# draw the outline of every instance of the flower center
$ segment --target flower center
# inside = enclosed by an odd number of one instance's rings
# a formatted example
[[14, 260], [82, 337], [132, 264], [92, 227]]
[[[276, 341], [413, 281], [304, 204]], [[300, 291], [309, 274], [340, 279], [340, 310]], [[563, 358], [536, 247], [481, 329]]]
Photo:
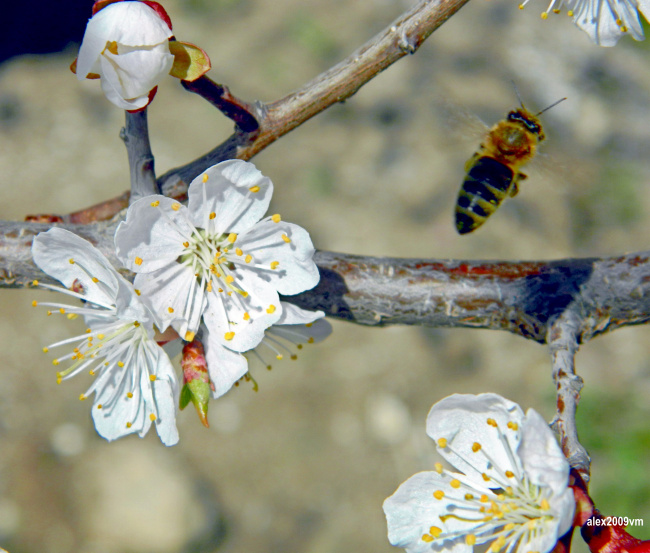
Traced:
[[[191, 239], [183, 243], [184, 250], [178, 260], [182, 264], [191, 267], [200, 285], [208, 292], [215, 291], [221, 293], [227, 289], [229, 295], [234, 291], [244, 297], [248, 297], [248, 292], [233, 284], [235, 280], [236, 269], [233, 257], [232, 248], [238, 237], [235, 233], [225, 234], [213, 234], [204, 229], [195, 229]], [[235, 255], [240, 256], [244, 254], [239, 248], [235, 248]], [[250, 262], [250, 256], [246, 256], [246, 262]]]

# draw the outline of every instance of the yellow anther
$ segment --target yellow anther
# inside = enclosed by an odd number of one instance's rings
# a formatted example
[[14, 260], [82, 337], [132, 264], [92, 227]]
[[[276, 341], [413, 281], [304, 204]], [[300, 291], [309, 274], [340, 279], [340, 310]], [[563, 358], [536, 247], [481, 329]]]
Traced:
[[551, 10], [554, 12], [552, 13], [559, 14], [561, 13], [561, 10], [556, 8], [556, 9]]
[[548, 510], [550, 509], [550, 505], [547, 499], [543, 499], [540, 504], [541, 509], [544, 510]]
[[171, 307], [168, 307], [168, 312], [171, 313], [169, 314], [174, 313], [174, 311], [173, 307], [169, 306]]
[[149, 418], [152, 422], [156, 420], [156, 418], [157, 418], [155, 414], [151, 413], [149, 416]]
[[245, 312], [243, 316], [243, 319], [246, 321], [250, 320], [250, 314], [247, 312]]
[[621, 19], [619, 18], [616, 19], [616, 24], [620, 27], [622, 24], [623, 23]]
[[172, 210], [177, 211], [180, 209], [181, 205], [180, 203], [175, 203], [171, 205]]
[[536, 523], [536, 519], [530, 519], [526, 524], [527, 528], [531, 530], [535, 529]]
[[446, 448], [447, 446], [447, 439], [445, 438], [439, 438], [437, 441], [438, 447], [442, 448]]
[[52, 363], [54, 366], [58, 366], [60, 363], [58, 362], [60, 361], [56, 359], [52, 361]]
[[130, 399], [133, 398], [133, 393], [131, 392], [127, 392], [126, 396]]
[[301, 350], [303, 347], [303, 345], [301, 344], [296, 344], [296, 348], [299, 350]]
[[143, 263], [143, 262], [142, 258], [138, 257], [136, 257], [135, 260], [135, 264], [139, 266]]
[[184, 240], [183, 245], [185, 248], [189, 248], [189, 244], [190, 245], [188, 241], [185, 241]]
[[137, 328], [137, 327], [141, 326], [140, 325], [139, 321], [134, 321], [133, 326]]
[[481, 444], [477, 442], [474, 442], [472, 446], [472, 450], [474, 453], [478, 452], [481, 448]]
[[452, 479], [450, 482], [451, 487], [456, 489], [460, 488], [461, 484], [461, 482], [460, 481], [456, 479]]
[[498, 427], [497, 422], [492, 418], [488, 418], [487, 420], [487, 424], [493, 427]]
[[515, 431], [519, 430], [518, 429], [518, 423], [510, 421], [507, 423], [507, 427], [512, 430]]
[[273, 261], [270, 263], [270, 267], [273, 271], [274, 270], [279, 266], [279, 262], [277, 261]]
[[123, 361], [118, 361], [117, 365], [121, 368], [125, 366], [123, 365], [125, 365]]
[[310, 328], [313, 326], [313, 323], [307, 323], [306, 322], [305, 327]]
[[281, 217], [280, 214], [274, 214], [271, 218], [274, 223], [278, 223], [281, 221]]
[[75, 262], [73, 258], [70, 258], [69, 261], [70, 264], [75, 264]]
[[488, 482], [490, 481], [490, 477], [485, 473], [482, 473], [482, 477], [484, 481]]
[[97, 407], [97, 409], [102, 409], [103, 405], [102, 404], [98, 404]]
[[256, 185], [254, 186], [249, 188], [249, 191], [253, 193], [256, 193], [260, 191], [260, 187]]
[[81, 401], [84, 401], [86, 398], [87, 397], [83, 394], [82, 393], [79, 397], [80, 402]]
[[92, 370], [89, 370], [89, 375], [91, 376], [95, 376], [95, 374], [94, 370], [90, 369]]
[[431, 526], [429, 530], [429, 532], [434, 538], [438, 538], [442, 533], [442, 529], [438, 527], [434, 526]]
[[207, 284], [206, 287], [207, 292], [212, 292], [213, 287], [211, 279]]
[[126, 425], [127, 428], [131, 428], [132, 427], [132, 423], [131, 422], [127, 422]]
[[135, 292], [137, 296], [140, 296], [141, 295], [141, 291], [138, 289], [134, 289]]
[[283, 359], [283, 355], [282, 354], [278, 354], [277, 356], [276, 354], [276, 358], [277, 360], [281, 360]]
[[103, 334], [98, 334], [97, 337], [99, 340], [103, 340], [105, 337], [105, 335]]
[[232, 275], [228, 275], [225, 280], [226, 280], [226, 283], [231, 284], [235, 280], [233, 276]]
[[209, 177], [207, 173], [204, 173], [202, 176], [202, 182], [205, 183], [208, 181]]
[[293, 354], [290, 356], [291, 360], [297, 360], [298, 358], [299, 357], [295, 354]]
[[472, 546], [476, 544], [476, 536], [472, 534], [468, 534], [465, 539], [466, 544], [470, 546]]
[[232, 245], [236, 240], [237, 238], [237, 234], [235, 233], [230, 233], [227, 238], [227, 239]]
[[98, 283], [99, 281], [100, 280], [96, 277], [92, 277], [92, 281], [95, 283]]
[[423, 534], [421, 539], [425, 542], [430, 543], [434, 541], [434, 537], [428, 534]]
[[65, 314], [65, 310], [64, 308], [60, 308], [59, 311], [61, 314]]
[[186, 331], [184, 340], [190, 342], [194, 340], [195, 334], [194, 332]]
[[291, 241], [287, 234], [283, 233], [282, 236], [282, 240], [286, 243], [290, 243]]
[[32, 301], [32, 306], [35, 307], [38, 305], [38, 302], [35, 300]]
[[542, 12], [541, 14], [541, 18], [544, 20], [546, 20], [548, 17], [548, 13], [546, 12]]
[[48, 353], [49, 352], [49, 348], [47, 347], [43, 347], [42, 350], [44, 353]]
[[474, 499], [474, 496], [472, 494], [468, 493], [466, 493], [464, 497], [465, 500], [470, 501]]
[[437, 490], [433, 492], [433, 497], [438, 500], [442, 500], [443, 499], [445, 494], [444, 493], [442, 490]]
[[52, 314], [52, 313], [49, 309], [47, 312], [47, 316], [51, 316]]
[[32, 281], [32, 286], [37, 286], [39, 285], [39, 281], [35, 279], [35, 280]]
[[212, 220], [214, 220], [216, 218], [216, 214], [215, 212], [211, 212], [209, 215], [209, 219]]
[[567, 14], [569, 17], [573, 17], [574, 15], [574, 14], [573, 10], [569, 10], [567, 13]]
[[157, 376], [153, 374], [152, 373], [149, 377], [150, 381], [153, 382], [157, 379]]
[[236, 248], [235, 251], [236, 255], [239, 256], [243, 255], [243, 251], [239, 248]]
[[482, 494], [479, 500], [481, 503], [485, 503], [489, 502], [489, 499], [487, 495], [486, 494]]
[[514, 473], [512, 471], [508, 470], [505, 472], [506, 477], [511, 478], [515, 477], [514, 476]]
[[269, 305], [269, 306], [266, 311], [269, 314], [271, 314], [275, 312], [276, 308], [274, 305]]
[[249, 254], [247, 254], [245, 258], [245, 262], [248, 263], [250, 263], [252, 260], [253, 259], [251, 255]]
[[315, 342], [313, 341], [315, 341], [313, 337], [310, 336], [307, 341], [307, 342], [311, 344]]
[[160, 205], [160, 201], [158, 200], [155, 201], [150, 203], [151, 207], [158, 207]]
[[234, 338], [235, 334], [235, 332], [231, 331], [230, 332], [226, 332], [224, 335], [225, 340], [230, 341]]
[[78, 314], [72, 313], [68, 313], [66, 316], [67, 319], [70, 320], [76, 320], [74, 319], [78, 318]]
[[628, 30], [627, 26], [624, 26], [624, 25], [620, 27], [620, 31], [624, 33], [628, 32]]

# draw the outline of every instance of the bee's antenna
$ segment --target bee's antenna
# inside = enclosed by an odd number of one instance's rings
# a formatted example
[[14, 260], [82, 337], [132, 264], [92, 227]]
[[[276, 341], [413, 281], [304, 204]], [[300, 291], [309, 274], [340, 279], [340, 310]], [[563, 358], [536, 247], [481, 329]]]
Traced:
[[536, 114], [536, 116], [538, 116], [548, 110], [554, 107], [563, 101], [567, 99], [566, 97], [555, 102], [547, 107]]
[[525, 109], [523, 102], [518, 89], [514, 80], [511, 80], [511, 82], [515, 91], [517, 97], [521, 106], [521, 107]]

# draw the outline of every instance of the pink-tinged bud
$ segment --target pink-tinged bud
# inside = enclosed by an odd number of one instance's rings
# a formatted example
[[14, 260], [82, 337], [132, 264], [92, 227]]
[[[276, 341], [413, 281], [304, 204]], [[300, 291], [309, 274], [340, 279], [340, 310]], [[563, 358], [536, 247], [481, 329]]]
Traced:
[[209, 427], [207, 416], [210, 395], [213, 388], [210, 382], [204, 350], [202, 343], [197, 338], [183, 347], [182, 359], [181, 364], [183, 372], [183, 385], [180, 396], [180, 410], [184, 409], [190, 401], [194, 404], [201, 422], [205, 427]]
[[170, 71], [170, 75], [185, 81], [193, 82], [211, 69], [211, 62], [206, 52], [197, 46], [192, 44], [174, 40], [171, 40], [169, 44], [171, 53], [174, 57], [174, 63]]
[[146, 107], [155, 94], [155, 89], [161, 80], [167, 76], [174, 62], [174, 58], [169, 49], [169, 39], [173, 36], [168, 15], [158, 3], [123, 0], [115, 1], [101, 0], [93, 8], [94, 14], [88, 23], [76, 62], [71, 68], [80, 80], [99, 77], [104, 94], [113, 104], [127, 111], [136, 111]]

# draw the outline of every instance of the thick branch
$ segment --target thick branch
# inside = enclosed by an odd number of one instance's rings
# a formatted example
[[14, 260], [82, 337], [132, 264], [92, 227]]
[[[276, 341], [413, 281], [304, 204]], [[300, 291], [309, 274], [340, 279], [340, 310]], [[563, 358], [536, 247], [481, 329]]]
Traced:
[[121, 137], [125, 144], [127, 151], [130, 170], [131, 190], [129, 201], [133, 202], [142, 197], [159, 193], [155, 177], [154, 158], [151, 150], [148, 130], [147, 109], [136, 112], [125, 112], [125, 126], [122, 130]]
[[[603, 259], [574, 259], [532, 262], [426, 260], [366, 257], [317, 251], [315, 258], [321, 272], [321, 281], [315, 289], [286, 299], [306, 308], [321, 309], [331, 316], [366, 325], [420, 325], [436, 327], [465, 327], [505, 330], [545, 344], [552, 326], [569, 311], [576, 320], [575, 336], [580, 344], [597, 335], [622, 326], [647, 323], [650, 318], [650, 251]], [[0, 268], [0, 287], [19, 287], [28, 285], [35, 278], [51, 282], [32, 264], [30, 251], [31, 241], [36, 233], [49, 229], [51, 224], [1, 222], [0, 227]], [[116, 265], [112, 235], [118, 220], [112, 222], [64, 226], [92, 241]]]
[[414, 53], [426, 38], [464, 5], [469, 0], [422, 0], [344, 60], [306, 84], [300, 89], [277, 101], [267, 104], [257, 103], [252, 115], [259, 121], [259, 128], [252, 133], [247, 133], [239, 129], [224, 142], [200, 158], [184, 166], [172, 170], [159, 178], [158, 183], [164, 194], [177, 197], [182, 195], [186, 186], [199, 173], [217, 162], [233, 158], [248, 160], [279, 138], [332, 105], [350, 98], [360, 88], [386, 68], [406, 55]]

